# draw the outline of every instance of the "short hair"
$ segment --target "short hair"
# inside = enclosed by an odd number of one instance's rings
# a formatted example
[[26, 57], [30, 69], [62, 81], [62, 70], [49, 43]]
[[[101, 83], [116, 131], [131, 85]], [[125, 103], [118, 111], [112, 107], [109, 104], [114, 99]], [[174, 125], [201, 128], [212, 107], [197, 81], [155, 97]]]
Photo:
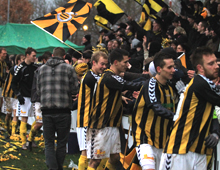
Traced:
[[93, 53], [91, 58], [91, 62], [92, 64], [94, 60], [97, 64], [98, 62], [101, 56], [102, 57], [105, 59], [109, 59], [108, 58], [107, 54], [101, 51], [96, 51], [98, 52]]
[[190, 47], [186, 44], [188, 43], [180, 43], [176, 46], [180, 45], [186, 52], [186, 53], [190, 51]]
[[191, 62], [194, 69], [195, 69], [196, 73], [198, 72], [197, 67], [198, 64], [203, 65], [203, 56], [206, 55], [210, 55], [214, 54], [214, 53], [211, 48], [204, 46], [202, 47], [200, 47], [196, 49], [190, 57]]
[[88, 50], [84, 51], [82, 55], [83, 55], [83, 58], [87, 59], [91, 59], [91, 57], [93, 53], [91, 50]]
[[166, 63], [165, 64], [164, 59], [173, 59], [173, 56], [172, 55], [168, 55], [170, 54], [168, 53], [159, 52], [157, 53], [156, 54], [153, 61], [154, 62], [155, 70], [158, 66], [162, 68], [164, 67]]
[[28, 47], [25, 52], [25, 56], [27, 56], [28, 53], [29, 55], [33, 52], [37, 53], [36, 50], [31, 47]]
[[122, 49], [117, 49], [119, 48], [115, 49], [111, 52], [109, 59], [110, 59], [110, 63], [113, 64], [115, 60], [119, 61], [119, 62], [123, 60], [123, 56], [129, 56], [129, 54], [126, 50]]
[[178, 34], [186, 35], [186, 33], [185, 29], [179, 26], [178, 25], [175, 29]]
[[71, 62], [72, 64], [72, 56], [70, 54], [66, 54], [65, 56], [65, 60], [68, 60], [70, 64]]
[[47, 52], [43, 52], [45, 53], [43, 54], [41, 59], [43, 60], [43, 59], [47, 60], [52, 57], [52, 53], [48, 51], [45, 51]]
[[204, 27], [204, 30], [207, 30], [205, 29], [209, 26], [208, 25], [207, 21], [200, 21], [202, 25], [200, 26]]
[[21, 57], [26, 55], [22, 54], [18, 54], [17, 56], [16, 54], [15, 60], [15, 64], [18, 64], [18, 60], [21, 60]]
[[55, 48], [54, 48], [53, 52], [53, 56], [56, 57], [63, 57], [65, 54], [65, 49], [61, 47], [57, 47]]
[[0, 52], [1, 54], [4, 49], [5, 51], [7, 50], [3, 47], [2, 47], [0, 48]]
[[41, 62], [42, 60], [42, 56], [39, 56], [38, 58], [38, 62]]

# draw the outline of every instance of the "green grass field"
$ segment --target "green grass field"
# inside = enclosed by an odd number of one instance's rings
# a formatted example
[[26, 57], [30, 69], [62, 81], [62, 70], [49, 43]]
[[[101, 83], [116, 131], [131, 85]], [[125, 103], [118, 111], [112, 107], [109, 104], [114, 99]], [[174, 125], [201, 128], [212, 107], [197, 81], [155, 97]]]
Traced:
[[[8, 139], [3, 139], [7, 132], [1, 131], [0, 130], [0, 170], [2, 169], [6, 169], [18, 168], [22, 170], [46, 170], [48, 169], [45, 162], [45, 158], [44, 151], [43, 147], [33, 148], [32, 153], [28, 150], [21, 150], [16, 143], [14, 143], [15, 141]], [[70, 159], [74, 161], [75, 164], [78, 164], [78, 159], [80, 154], [76, 154], [67, 154], [65, 159], [64, 166], [64, 170], [70, 169], [72, 169], [67, 167], [70, 163]], [[3, 122], [5, 115], [0, 114], [0, 127], [4, 127], [4, 120]], [[13, 156], [17, 156], [20, 160], [14, 159], [7, 155], [12, 154]], [[5, 157], [10, 157], [9, 160], [4, 161], [6, 160], [2, 159]], [[10, 143], [10, 147], [6, 147], [6, 146], [7, 141], [8, 142]], [[13, 145], [14, 146], [17, 149], [13, 150]], [[40, 141], [36, 141], [37, 145]], [[12, 150], [14, 151], [10, 151], [10, 150]]]

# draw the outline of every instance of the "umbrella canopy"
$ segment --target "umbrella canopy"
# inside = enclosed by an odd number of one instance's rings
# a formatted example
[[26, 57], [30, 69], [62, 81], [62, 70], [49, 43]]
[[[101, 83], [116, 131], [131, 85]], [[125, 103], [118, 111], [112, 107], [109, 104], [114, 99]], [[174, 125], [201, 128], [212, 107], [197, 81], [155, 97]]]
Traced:
[[[27, 47], [31, 47], [37, 50], [37, 56], [38, 56], [42, 55], [45, 51], [49, 51], [52, 52], [55, 47], [63, 47], [66, 51], [71, 47], [69, 47], [47, 33], [43, 31], [39, 28], [31, 24], [20, 24], [8, 23], [5, 25], [0, 25], [0, 47], [5, 47], [9, 55], [10, 54], [24, 54]], [[83, 50], [84, 46], [78, 46], [71, 42], [67, 40], [65, 43], [77, 50]]]

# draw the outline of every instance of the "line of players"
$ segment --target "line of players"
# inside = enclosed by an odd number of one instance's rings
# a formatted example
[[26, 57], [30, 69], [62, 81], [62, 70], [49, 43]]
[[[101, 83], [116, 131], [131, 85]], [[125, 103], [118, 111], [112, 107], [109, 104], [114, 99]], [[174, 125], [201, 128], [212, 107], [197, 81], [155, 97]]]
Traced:
[[[119, 131], [122, 115], [122, 91], [127, 90], [140, 91], [135, 104], [132, 114], [132, 128], [137, 158], [137, 162], [133, 162], [131, 169], [158, 170], [170, 169], [195, 170], [203, 170], [207, 169], [207, 155], [212, 155], [213, 149], [218, 143], [220, 134], [218, 120], [214, 114], [214, 105], [220, 106], [220, 91], [217, 85], [218, 81], [218, 72], [219, 68], [216, 57], [210, 49], [206, 47], [197, 48], [191, 57], [191, 61], [194, 67], [196, 73], [189, 83], [187, 87], [183, 84], [185, 90], [179, 90], [183, 96], [179, 102], [177, 109], [175, 99], [177, 95], [170, 83], [175, 72], [175, 65], [172, 54], [165, 50], [160, 51], [155, 57], [153, 61], [156, 72], [155, 76], [146, 80], [144, 84], [133, 84], [120, 77], [120, 73], [125, 72], [129, 65], [128, 60], [128, 53], [120, 49], [113, 50], [108, 58], [110, 62], [110, 68], [105, 71], [107, 60], [104, 54], [100, 54], [97, 60], [92, 59], [92, 69], [82, 78], [78, 100], [77, 129], [78, 140], [82, 153], [80, 157], [78, 166], [80, 170], [90, 170], [99, 169], [99, 164], [103, 168], [111, 170], [116, 169], [119, 161], [119, 154], [121, 151], [121, 145]], [[109, 158], [106, 163], [106, 158]]]

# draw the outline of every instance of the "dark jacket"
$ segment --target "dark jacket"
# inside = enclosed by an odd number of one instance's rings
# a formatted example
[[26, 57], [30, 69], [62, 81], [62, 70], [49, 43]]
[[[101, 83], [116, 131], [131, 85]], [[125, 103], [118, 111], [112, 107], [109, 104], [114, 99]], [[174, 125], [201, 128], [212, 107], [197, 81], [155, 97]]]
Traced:
[[12, 89], [17, 97], [20, 93], [23, 97], [31, 97], [31, 91], [34, 74], [35, 69], [36, 70], [38, 66], [33, 63], [29, 65], [28, 65], [24, 62], [23, 62], [16, 68], [11, 84]]
[[87, 50], [92, 50], [92, 46], [90, 42], [88, 41], [82, 44], [85, 45], [84, 50], [83, 48], [83, 52]]

